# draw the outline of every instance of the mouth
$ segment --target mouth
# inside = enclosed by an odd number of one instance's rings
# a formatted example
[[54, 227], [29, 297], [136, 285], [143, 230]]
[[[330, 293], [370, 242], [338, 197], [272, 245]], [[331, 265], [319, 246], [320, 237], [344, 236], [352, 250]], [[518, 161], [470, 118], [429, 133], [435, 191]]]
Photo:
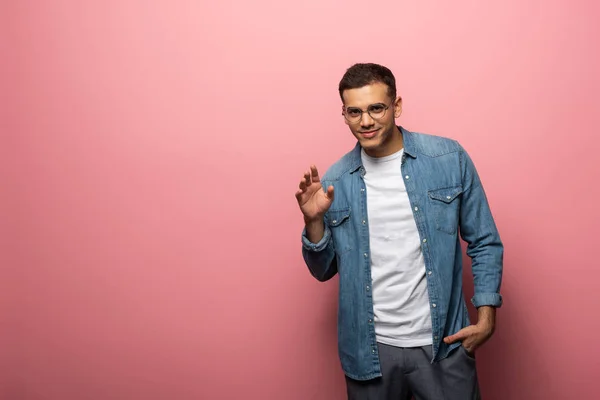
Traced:
[[374, 129], [376, 130], [364, 131], [360, 131], [359, 134], [363, 137], [369, 139], [369, 138], [373, 138], [379, 130], [380, 129]]

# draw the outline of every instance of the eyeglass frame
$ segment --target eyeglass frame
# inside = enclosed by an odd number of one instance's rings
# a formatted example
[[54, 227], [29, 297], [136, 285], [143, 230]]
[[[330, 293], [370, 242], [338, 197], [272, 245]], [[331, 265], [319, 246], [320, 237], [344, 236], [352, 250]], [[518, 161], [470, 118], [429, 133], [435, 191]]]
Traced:
[[[351, 108], [359, 110], [361, 113], [359, 117], [354, 121], [350, 120], [346, 115], [347, 107], [343, 105], [342, 108], [342, 114], [347, 121], [351, 123], [356, 123], [362, 120], [363, 115], [365, 112], [374, 120], [379, 120], [385, 117], [388, 109], [395, 103], [396, 99], [393, 99], [389, 105], [384, 103], [378, 103], [370, 104], [367, 108], [367, 110], [363, 110], [358, 107], [349, 107]], [[378, 105], [384, 105], [383, 115], [379, 117], [373, 117], [370, 112], [369, 108]]]

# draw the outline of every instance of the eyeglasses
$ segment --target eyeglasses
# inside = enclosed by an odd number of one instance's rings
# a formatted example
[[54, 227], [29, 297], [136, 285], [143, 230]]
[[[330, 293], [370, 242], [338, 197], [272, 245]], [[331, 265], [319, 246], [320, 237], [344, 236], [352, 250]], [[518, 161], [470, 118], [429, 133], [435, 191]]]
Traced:
[[384, 117], [387, 111], [392, 105], [394, 101], [388, 105], [383, 103], [379, 103], [373, 104], [368, 106], [367, 110], [365, 111], [357, 107], [344, 107], [342, 113], [347, 120], [352, 123], [355, 123], [361, 120], [364, 112], [367, 112], [372, 119], [378, 120]]

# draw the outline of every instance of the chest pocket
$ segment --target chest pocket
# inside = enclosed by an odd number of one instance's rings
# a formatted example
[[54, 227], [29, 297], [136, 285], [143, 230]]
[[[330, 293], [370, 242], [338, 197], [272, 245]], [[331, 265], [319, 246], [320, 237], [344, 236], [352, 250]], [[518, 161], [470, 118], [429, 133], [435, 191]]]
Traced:
[[351, 242], [352, 238], [351, 213], [350, 207], [334, 210], [329, 210], [326, 215], [326, 222], [331, 232], [334, 243], [335, 250], [340, 254], [345, 253], [352, 249]]
[[432, 213], [435, 219], [436, 227], [438, 230], [449, 234], [453, 234], [457, 233], [458, 229], [461, 195], [463, 191], [462, 186], [453, 186], [455, 187], [442, 188], [428, 191]]

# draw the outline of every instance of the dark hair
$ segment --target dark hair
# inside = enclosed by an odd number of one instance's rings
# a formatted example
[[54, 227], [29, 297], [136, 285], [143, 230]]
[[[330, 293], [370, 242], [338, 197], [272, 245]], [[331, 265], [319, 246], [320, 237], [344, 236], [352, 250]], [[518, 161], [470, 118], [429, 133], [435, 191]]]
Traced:
[[392, 99], [396, 99], [396, 83], [395, 78], [391, 70], [384, 66], [372, 63], [357, 63], [347, 69], [339, 84], [339, 95], [343, 102], [343, 92], [346, 90], [360, 88], [377, 82], [385, 84], [388, 86], [388, 94]]

